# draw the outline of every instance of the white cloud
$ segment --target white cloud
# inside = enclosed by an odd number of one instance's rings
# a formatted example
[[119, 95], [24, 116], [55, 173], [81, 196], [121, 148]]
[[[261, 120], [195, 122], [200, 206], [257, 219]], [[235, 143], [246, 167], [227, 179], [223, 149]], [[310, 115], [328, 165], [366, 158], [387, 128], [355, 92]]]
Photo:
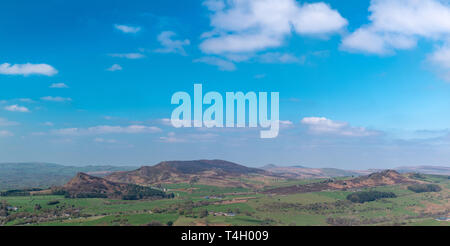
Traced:
[[301, 120], [302, 124], [308, 127], [309, 132], [313, 134], [327, 134], [344, 136], [355, 137], [364, 137], [378, 135], [379, 133], [375, 131], [368, 130], [363, 127], [354, 127], [350, 126], [348, 122], [341, 122], [333, 121], [329, 119], [322, 117], [306, 117]]
[[127, 25], [123, 25], [115, 24], [114, 27], [118, 30], [122, 31], [124, 33], [132, 33], [134, 34], [139, 32], [140, 30], [141, 32], [141, 27], [131, 26]]
[[238, 53], [243, 52], [243, 53], [263, 50], [267, 48], [273, 48], [281, 46], [282, 42], [281, 37], [275, 36], [270, 36], [262, 34], [228, 34], [222, 36], [208, 39], [203, 42], [200, 47], [203, 52], [210, 54]]
[[39, 75], [52, 76], [58, 73], [58, 71], [53, 67], [47, 64], [33, 64], [29, 63], [23, 64], [16, 64], [12, 65], [8, 63], [4, 63], [0, 65], [0, 74], [9, 75], [21, 75], [25, 76], [34, 75]]
[[395, 49], [410, 49], [416, 46], [417, 40], [413, 37], [409, 37], [401, 35], [396, 34], [382, 33], [377, 33], [365, 28], [362, 28], [357, 30], [352, 34], [344, 39], [342, 45], [342, 49], [352, 52], [359, 52], [376, 54], [381, 55], [385, 55], [392, 54]]
[[438, 48], [431, 54], [427, 57], [428, 62], [434, 66], [436, 67], [434, 68], [433, 68], [441, 78], [447, 81], [450, 81], [450, 43], [446, 43], [443, 47]]
[[187, 134], [183, 134], [181, 137], [176, 135], [175, 132], [170, 132], [166, 135], [168, 136], [159, 137], [160, 141], [168, 143], [177, 143], [192, 142], [196, 143], [201, 142], [209, 142], [214, 141], [214, 139], [219, 136], [217, 134], [209, 133], [203, 133]]
[[162, 48], [156, 49], [155, 52], [162, 53], [177, 53], [183, 55], [187, 55], [184, 49], [184, 46], [186, 46], [190, 45], [190, 41], [188, 39], [182, 40], [177, 40], [172, 38], [176, 36], [175, 32], [169, 31], [165, 31], [158, 35], [158, 40], [162, 46]]
[[224, 9], [225, 7], [225, 3], [221, 0], [207, 0], [203, 2], [203, 5], [207, 7], [209, 10], [214, 11], [219, 11]]
[[287, 53], [271, 52], [263, 54], [262, 54], [258, 56], [259, 61], [263, 62], [264, 63], [282, 63], [286, 64], [291, 63], [300, 63], [300, 64], [304, 63], [305, 59], [305, 57], [296, 57], [295, 55]]
[[450, 7], [447, 1], [431, 0], [372, 0], [369, 9], [371, 13], [369, 17], [370, 23], [358, 29], [343, 40], [342, 47], [345, 50], [383, 55], [394, 53], [398, 49], [410, 49], [415, 47], [418, 38], [425, 38], [434, 41], [444, 40], [448, 39], [450, 32]]
[[193, 124], [197, 121], [193, 120], [189, 121], [187, 120], [173, 119], [173, 120], [168, 118], [164, 118], [159, 120], [161, 124], [165, 125], [166, 126], [173, 126], [173, 122], [174, 123], [178, 125], [191, 124]]
[[282, 121], [284, 120], [280, 120], [279, 123], [280, 125], [288, 127], [286, 126], [293, 126], [294, 123], [292, 121], [286, 120]]
[[115, 126], [101, 125], [103, 126], [98, 126], [87, 128], [70, 128], [60, 129], [52, 131], [53, 134], [60, 135], [71, 135], [75, 136], [82, 135], [91, 135], [112, 134], [127, 134], [150, 133], [157, 133], [162, 131], [160, 128], [152, 126], [136, 125], [132, 125], [124, 127], [122, 126]]
[[109, 54], [109, 56], [114, 57], [130, 59], [138, 59], [145, 58], [145, 55], [144, 55], [140, 53], [118, 53], [114, 54]]
[[2, 118], [0, 118], [0, 126], [4, 127], [5, 126], [15, 126], [20, 124], [17, 122], [10, 121], [6, 119]]
[[4, 130], [0, 130], [0, 137], [9, 137], [15, 135], [9, 131]]
[[99, 143], [117, 143], [117, 140], [113, 139], [96, 138], [95, 138], [93, 141]]
[[45, 97], [41, 97], [41, 100], [45, 101], [56, 102], [69, 102], [73, 100], [70, 98], [58, 97], [60, 96], [55, 97], [51, 96], [47, 96]]
[[54, 126], [54, 123], [50, 122], [44, 122], [43, 125], [46, 126], [50, 127]]
[[266, 74], [257, 74], [253, 77], [256, 79], [262, 79], [266, 77]]
[[222, 71], [232, 71], [236, 70], [236, 67], [234, 63], [217, 57], [200, 57], [202, 58], [195, 59], [194, 62], [199, 63], [203, 63], [216, 66]]
[[293, 25], [297, 33], [302, 34], [319, 34], [317, 35], [331, 33], [339, 31], [348, 24], [348, 21], [341, 16], [339, 12], [330, 8], [330, 6], [322, 2], [318, 3], [306, 4], [300, 7], [296, 16], [292, 18]]
[[110, 72], [119, 71], [123, 69], [119, 64], [114, 64], [109, 68], [108, 67], [107, 71], [112, 71]]
[[20, 106], [16, 104], [14, 105], [12, 105], [4, 107], [5, 110], [13, 112], [30, 112], [29, 109], [23, 106]]
[[244, 0], [216, 1], [204, 1], [204, 5], [212, 12], [211, 19], [211, 24], [213, 30], [203, 35], [206, 39], [201, 43], [200, 47], [203, 52], [210, 54], [243, 53], [262, 51], [268, 48], [273, 48], [281, 46], [286, 38], [294, 32], [301, 35], [324, 35], [341, 31], [347, 24], [347, 20], [342, 17], [339, 13], [328, 5], [322, 2], [318, 3], [306, 3], [301, 5], [294, 0], [262, 0], [258, 1]]
[[34, 103], [34, 100], [33, 100], [29, 98], [21, 98], [17, 99], [18, 101], [28, 103]]
[[372, 13], [369, 18], [372, 22], [372, 26], [377, 30], [408, 35], [417, 35], [437, 38], [443, 35], [447, 35], [450, 31], [450, 10], [447, 1], [429, 0], [373, 0], [368, 10]]
[[167, 135], [167, 136], [160, 137], [160, 139], [162, 142], [171, 143], [179, 143], [186, 142], [186, 140], [182, 138], [177, 137], [175, 133], [173, 132], [169, 132]]
[[445, 69], [450, 69], [450, 46], [448, 45], [443, 47], [442, 47], [433, 52], [428, 58], [431, 62]]
[[54, 83], [50, 85], [49, 88], [70, 88], [64, 83]]

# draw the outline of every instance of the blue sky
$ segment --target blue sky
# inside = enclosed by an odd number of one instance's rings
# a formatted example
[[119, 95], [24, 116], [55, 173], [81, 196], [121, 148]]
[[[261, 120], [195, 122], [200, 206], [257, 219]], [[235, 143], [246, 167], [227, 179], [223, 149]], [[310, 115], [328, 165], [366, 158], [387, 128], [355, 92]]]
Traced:
[[[174, 1], [78, 1], [70, 3], [59, 1], [18, 1], [3, 2], [0, 14], [0, 162], [38, 161], [77, 165], [100, 164], [145, 165], [165, 160], [224, 159], [252, 166], [261, 166], [268, 163], [356, 169], [392, 167], [406, 165], [449, 165], [450, 149], [450, 41], [450, 3], [443, 0], [377, 0], [317, 1], [273, 0], [250, 1], [240, 0]], [[275, 139], [259, 139], [259, 129], [176, 129], [166, 122], [175, 106], [170, 104], [171, 95], [179, 90], [193, 93], [193, 83], [203, 83], [203, 91], [234, 92], [263, 91], [280, 93], [280, 118], [282, 125], [279, 137]]]

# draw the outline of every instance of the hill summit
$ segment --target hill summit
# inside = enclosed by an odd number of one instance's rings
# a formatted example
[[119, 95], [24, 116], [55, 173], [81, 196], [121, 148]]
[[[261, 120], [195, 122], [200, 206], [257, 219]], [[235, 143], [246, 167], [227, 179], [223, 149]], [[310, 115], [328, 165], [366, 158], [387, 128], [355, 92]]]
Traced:
[[83, 173], [79, 173], [67, 183], [61, 187], [56, 189], [70, 197], [77, 198], [91, 198], [95, 197], [104, 198], [119, 198], [127, 200], [134, 200], [148, 198], [155, 198], [157, 197], [162, 198], [167, 196], [164, 192], [154, 189], [133, 184], [129, 184], [113, 182], [100, 177], [96, 177]]
[[297, 193], [316, 192], [327, 190], [338, 190], [355, 189], [381, 186], [401, 184], [416, 183], [417, 181], [410, 179], [394, 170], [385, 170], [380, 172], [379, 172], [346, 180], [335, 180], [331, 179], [325, 180], [321, 182], [302, 185], [297, 185], [293, 186], [283, 187], [267, 190], [266, 193], [287, 194]]
[[130, 183], [143, 185], [167, 183], [190, 183], [211, 184], [213, 183], [220, 186], [233, 186], [238, 187], [243, 185], [238, 181], [228, 179], [245, 176], [258, 175], [262, 175], [266, 174], [266, 171], [259, 169], [246, 167], [235, 163], [221, 160], [195, 160], [193, 161], [168, 161], [162, 162], [154, 166], [144, 166], [134, 171], [116, 172], [104, 177], [107, 179], [115, 182]]

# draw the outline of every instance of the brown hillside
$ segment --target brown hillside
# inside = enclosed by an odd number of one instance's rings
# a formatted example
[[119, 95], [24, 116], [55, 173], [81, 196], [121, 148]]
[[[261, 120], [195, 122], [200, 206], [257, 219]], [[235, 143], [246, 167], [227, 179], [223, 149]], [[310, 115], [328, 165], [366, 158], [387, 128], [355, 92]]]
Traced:
[[143, 185], [173, 183], [184, 183], [213, 184], [217, 186], [239, 187], [248, 185], [239, 181], [239, 178], [259, 175], [258, 176], [268, 175], [269, 173], [263, 170], [254, 168], [249, 168], [235, 163], [219, 160], [199, 160], [195, 161], [172, 161], [162, 162], [154, 166], [145, 166], [133, 171], [117, 172], [111, 174], [105, 177], [107, 179], [114, 182], [129, 183]]
[[384, 171], [370, 174], [370, 175], [358, 177], [353, 179], [347, 180], [327, 180], [317, 183], [284, 187], [273, 189], [268, 190], [264, 193], [285, 194], [315, 192], [327, 190], [335, 190], [354, 189], [380, 186], [400, 184], [416, 183], [417, 182], [404, 176], [393, 170], [386, 170]]
[[138, 199], [152, 197], [166, 197], [164, 192], [147, 187], [138, 186], [138, 185], [129, 184], [114, 182], [102, 178], [91, 176], [87, 174], [83, 173], [79, 173], [74, 177], [69, 182], [59, 189], [67, 193], [71, 197], [106, 197], [113, 198], [134, 199]]
[[84, 173], [78, 173], [75, 177], [71, 179], [68, 183], [63, 186], [63, 189], [69, 192], [76, 193], [95, 193], [108, 194], [125, 190], [127, 185], [109, 181], [105, 179], [88, 175]]

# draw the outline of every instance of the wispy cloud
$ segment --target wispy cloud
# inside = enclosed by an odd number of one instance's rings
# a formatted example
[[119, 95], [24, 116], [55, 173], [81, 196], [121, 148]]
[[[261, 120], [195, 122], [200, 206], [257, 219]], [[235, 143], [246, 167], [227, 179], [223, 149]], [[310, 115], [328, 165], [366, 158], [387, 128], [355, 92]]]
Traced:
[[49, 96], [45, 96], [47, 97], [41, 97], [41, 100], [45, 101], [56, 102], [69, 102], [73, 100], [70, 98], [61, 97], [57, 96], [58, 97]]
[[110, 72], [119, 71], [123, 69], [119, 64], [113, 64], [111, 67], [107, 68], [107, 71], [112, 71]]
[[160, 139], [162, 142], [171, 143], [181, 143], [186, 142], [186, 140], [182, 138], [177, 137], [175, 133], [173, 132], [169, 132], [167, 135], [167, 136], [160, 137]]
[[39, 75], [52, 76], [58, 73], [58, 71], [53, 67], [47, 64], [33, 64], [29, 63], [23, 64], [16, 64], [12, 65], [8, 63], [4, 63], [0, 65], [0, 74], [9, 75], [20, 75], [24, 76], [35, 75]]
[[219, 135], [211, 133], [191, 133], [178, 135], [174, 132], [169, 132], [167, 135], [159, 138], [160, 141], [168, 143], [182, 143], [191, 142], [195, 143], [202, 142], [210, 142], [215, 140], [215, 138], [219, 136]]
[[0, 118], [0, 126], [4, 127], [7, 126], [15, 126], [20, 124], [18, 122], [10, 121], [4, 118]]
[[286, 53], [274, 52], [270, 52], [268, 53], [262, 54], [257, 58], [263, 63], [284, 63], [282, 64], [297, 63], [302, 64], [305, 62], [305, 58], [303, 55], [302, 57], [298, 57], [292, 54]]
[[21, 98], [17, 99], [18, 101], [26, 103], [32, 103], [36, 102], [32, 99], [28, 98]]
[[145, 55], [144, 55], [140, 53], [116, 53], [114, 54], [109, 54], [109, 56], [114, 57], [120, 58], [133, 59], [138, 59], [145, 58]]
[[12, 132], [4, 130], [0, 130], [0, 137], [7, 137], [14, 136], [14, 134]]
[[118, 30], [124, 33], [132, 33], [134, 34], [139, 32], [140, 30], [141, 32], [141, 27], [136, 26], [124, 25], [115, 24], [114, 27]]
[[50, 127], [54, 126], [54, 123], [47, 121], [49, 122], [44, 122], [43, 125], [46, 126]]
[[216, 57], [202, 57], [197, 59], [196, 59], [192, 62], [199, 63], [203, 63], [215, 66], [217, 66], [219, 70], [224, 71], [232, 71], [236, 70], [236, 67], [234, 63], [224, 59]]
[[369, 130], [363, 127], [356, 127], [350, 126], [348, 122], [343, 122], [333, 121], [324, 117], [306, 117], [301, 120], [302, 124], [308, 127], [309, 132], [313, 134], [327, 134], [344, 136], [355, 137], [366, 137], [370, 136], [379, 135], [380, 133], [376, 131]]
[[88, 128], [69, 128], [53, 130], [52, 133], [58, 135], [70, 135], [74, 136], [83, 135], [90, 135], [111, 134], [128, 134], [151, 133], [157, 133], [162, 131], [160, 128], [152, 126], [137, 125], [123, 126], [115, 126], [103, 125], [101, 126], [96, 126]]
[[28, 108], [23, 106], [20, 106], [16, 104], [15, 105], [5, 106], [4, 109], [8, 111], [15, 112], [30, 112]]
[[449, 43], [444, 46], [437, 49], [431, 54], [428, 56], [427, 60], [437, 68], [435, 69], [442, 78], [448, 81], [450, 81], [450, 43]]
[[171, 31], [165, 31], [160, 34], [159, 34], [157, 38], [160, 43], [162, 47], [155, 50], [155, 52], [162, 53], [177, 53], [183, 55], [187, 55], [185, 51], [184, 46], [186, 46], [190, 45], [190, 41], [188, 39], [182, 40], [173, 39], [176, 35], [177, 34]]
[[70, 88], [64, 83], [54, 83], [50, 85], [49, 88]]
[[113, 143], [117, 143], [118, 141], [114, 139], [109, 139], [99, 138], [95, 138], [93, 141], [97, 143], [107, 143], [111, 144]]

